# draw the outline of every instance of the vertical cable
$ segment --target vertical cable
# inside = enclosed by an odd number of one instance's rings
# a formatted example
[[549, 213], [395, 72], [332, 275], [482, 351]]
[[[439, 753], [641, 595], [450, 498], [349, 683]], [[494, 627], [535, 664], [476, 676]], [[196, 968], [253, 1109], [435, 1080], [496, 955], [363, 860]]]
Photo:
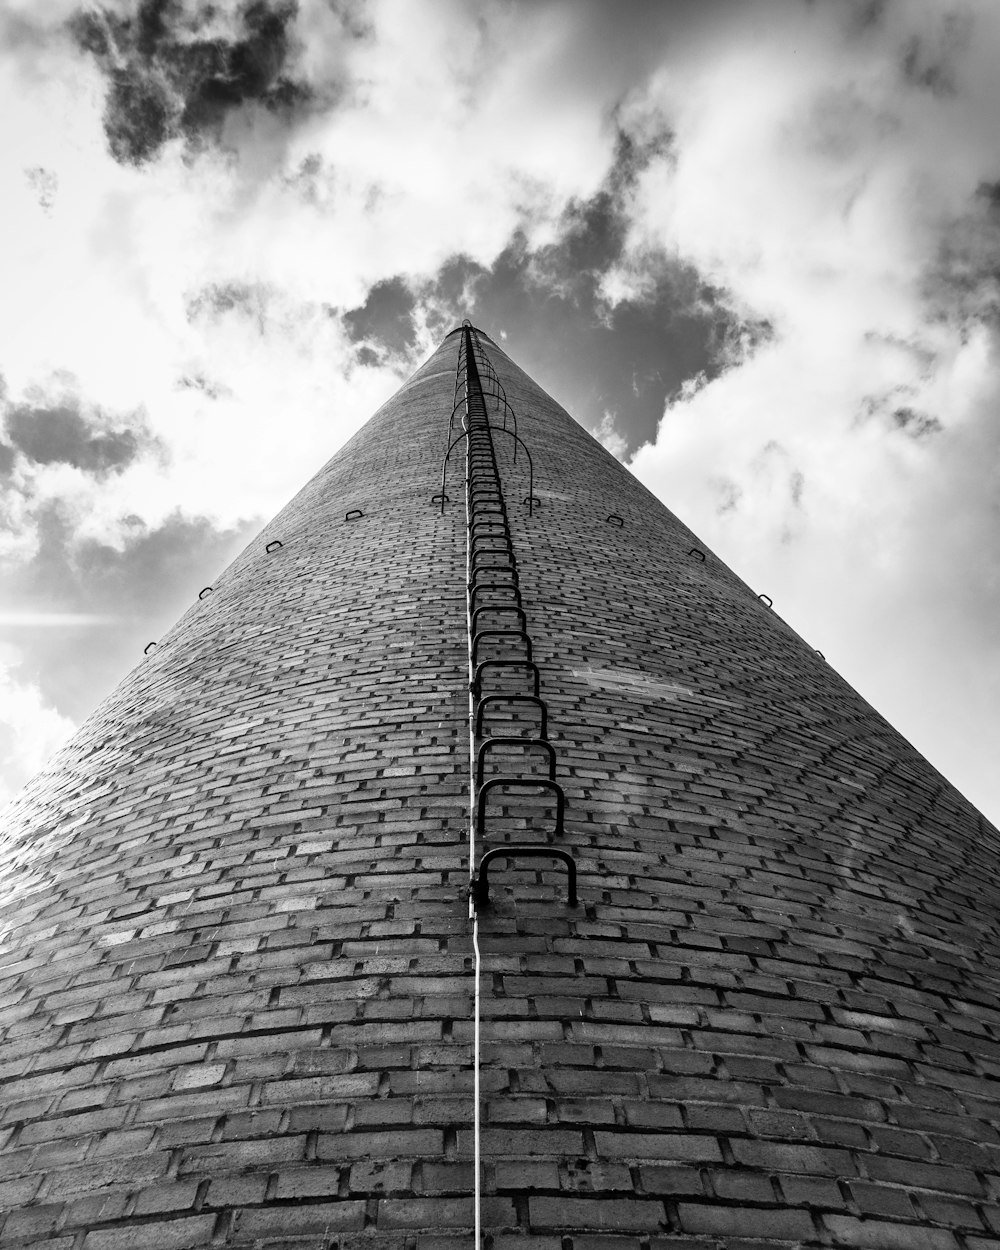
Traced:
[[[475, 1250], [481, 1249], [481, 1123], [480, 1100], [480, 998], [481, 958], [478, 939], [478, 918], [471, 891], [476, 861], [475, 830], [476, 795], [475, 764], [475, 700], [473, 690], [472, 621], [472, 523], [471, 500], [472, 468], [472, 439], [470, 435], [466, 439], [466, 585], [469, 733], [469, 877], [470, 881], [469, 916], [472, 922], [472, 938], [474, 954], [474, 1048], [473, 1063], [474, 1085], [474, 1242]], [[464, 424], [468, 433], [471, 427], [471, 415], [469, 403], [468, 336], [463, 335], [466, 357], [464, 384], [465, 413]]]
[[480, 955], [478, 939], [478, 919], [474, 913], [472, 935], [475, 960], [474, 1050], [474, 1190], [475, 1250], [480, 1250], [481, 1242], [481, 1185], [480, 1140], [481, 1136], [480, 1115]]

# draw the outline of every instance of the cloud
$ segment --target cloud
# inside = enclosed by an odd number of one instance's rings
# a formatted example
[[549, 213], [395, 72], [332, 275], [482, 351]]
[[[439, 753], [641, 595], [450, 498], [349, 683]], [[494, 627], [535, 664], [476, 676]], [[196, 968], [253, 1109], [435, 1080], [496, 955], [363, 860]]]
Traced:
[[40, 207], [47, 212], [53, 206], [58, 189], [58, 178], [56, 174], [39, 166], [35, 166], [24, 171], [27, 182], [37, 197]]
[[66, 740], [92, 708], [98, 695], [112, 689], [140, 659], [145, 645], [165, 632], [196, 599], [199, 590], [225, 567], [250, 538], [256, 524], [225, 530], [206, 519], [171, 515], [157, 529], [146, 528], [136, 516], [128, 519], [129, 540], [118, 549], [81, 536], [72, 518], [59, 503], [50, 503], [39, 519], [39, 537], [32, 559], [7, 572], [4, 603], [12, 605], [0, 614], [0, 807], [25, 783]]
[[0, 442], [0, 478], [5, 482], [0, 502], [0, 558], [15, 565], [36, 553], [45, 516], [55, 507], [64, 518], [74, 517], [80, 535], [120, 537], [125, 510], [114, 505], [125, 500], [141, 478], [161, 472], [169, 461], [164, 444], [150, 431], [144, 412], [113, 414], [82, 400], [74, 378], [65, 376], [48, 379], [46, 384], [32, 387], [22, 400], [0, 402], [5, 442]]
[[607, 410], [599, 423], [593, 432], [604, 447], [619, 460], [624, 460], [627, 448], [627, 444], [625, 439], [618, 430], [616, 426], [615, 414]]
[[0, 742], [0, 808], [10, 800], [21, 786], [40, 770], [47, 760], [66, 740], [75, 727], [73, 721], [62, 715], [46, 702], [35, 684], [18, 680], [0, 658]]
[[691, 377], [713, 377], [770, 336], [767, 320], [746, 316], [723, 288], [705, 282], [695, 267], [667, 246], [631, 250], [627, 247], [634, 214], [633, 195], [645, 170], [672, 160], [672, 135], [666, 122], [633, 137], [619, 128], [612, 160], [604, 179], [591, 196], [572, 198], [537, 246], [521, 231], [516, 232], [490, 267], [463, 255], [452, 258], [433, 279], [412, 285], [429, 330], [438, 336], [466, 314], [494, 335], [507, 334], [511, 352], [525, 368], [594, 430], [606, 430], [607, 413], [612, 410], [622, 455], [653, 438], [667, 398], [681, 390]]
[[101, 626], [115, 623], [118, 618], [114, 616], [91, 613], [65, 612], [48, 612], [28, 611], [12, 612], [0, 611], [0, 628], [72, 628]]
[[750, 38], [743, 18], [715, 30], [713, 46], [663, 68], [622, 107], [622, 125], [642, 128], [655, 116], [675, 131], [672, 160], [654, 162], [638, 176], [628, 247], [636, 253], [673, 248], [736, 306], [765, 319], [773, 334], [669, 402], [655, 438], [633, 461], [633, 469], [778, 608], [947, 772], [980, 788], [971, 796], [996, 811], [1000, 791], [986, 782], [990, 717], [1000, 691], [1000, 659], [986, 623], [1000, 616], [1000, 542], [997, 477], [983, 468], [1000, 462], [995, 416], [998, 399], [996, 154], [985, 120], [1000, 107], [991, 53], [1000, 35], [1000, 13], [986, 4], [941, 5], [887, 4], [859, 23], [860, 9], [788, 8], [785, 22]]
[[[359, 354], [360, 363], [371, 363], [378, 359], [379, 347], [389, 354], [411, 352], [416, 342], [416, 328], [413, 317], [417, 299], [402, 278], [395, 277], [375, 284], [369, 291], [364, 304], [343, 314], [343, 321], [349, 340], [362, 345]], [[362, 355], [366, 350], [370, 355]]]
[[960, 334], [969, 325], [987, 324], [995, 329], [1000, 328], [1000, 265], [997, 260], [1000, 250], [1000, 181], [983, 181], [977, 186], [973, 195], [943, 224], [935, 251], [923, 275], [922, 292], [932, 316], [951, 324]]
[[103, 126], [112, 157], [123, 164], [140, 166], [154, 159], [171, 139], [181, 138], [190, 148], [220, 140], [230, 114], [252, 107], [279, 114], [302, 108], [312, 95], [308, 86], [287, 72], [293, 55], [293, 29], [297, 6], [289, 0], [277, 3], [249, 0], [234, 12], [210, 4], [190, 5], [178, 0], [141, 0], [133, 16], [100, 7], [79, 9], [69, 24], [78, 47], [93, 56], [108, 80]]
[[[157, 527], [148, 527], [136, 516], [124, 518], [122, 541], [116, 547], [81, 533], [76, 516], [59, 502], [52, 502], [39, 515], [37, 545], [32, 559], [8, 571], [5, 581], [5, 610], [0, 616], [0, 631], [8, 670], [21, 685], [37, 689], [39, 701], [76, 722], [92, 709], [94, 688], [108, 691], [138, 660], [146, 643], [162, 634], [196, 600], [199, 590], [214, 579], [249, 539], [257, 527], [256, 521], [227, 529], [208, 519], [171, 514]], [[87, 666], [80, 665], [80, 630], [86, 630]]]
[[37, 464], [64, 463], [99, 476], [114, 470], [120, 471], [138, 457], [142, 452], [141, 431], [126, 426], [99, 430], [94, 428], [77, 409], [68, 404], [47, 408], [40, 408], [23, 405], [11, 406], [5, 416], [6, 431], [11, 445]]
[[274, 292], [265, 284], [233, 280], [227, 282], [213, 283], [191, 294], [186, 301], [186, 314], [189, 321], [194, 322], [200, 319], [216, 325], [227, 315], [241, 317], [257, 327], [258, 333], [263, 334]]

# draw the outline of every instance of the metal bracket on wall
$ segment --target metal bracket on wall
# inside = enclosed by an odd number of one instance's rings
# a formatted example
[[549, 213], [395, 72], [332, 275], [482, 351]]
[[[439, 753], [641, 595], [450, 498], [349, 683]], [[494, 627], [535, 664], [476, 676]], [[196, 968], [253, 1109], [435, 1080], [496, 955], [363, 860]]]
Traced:
[[492, 629], [480, 630], [472, 636], [472, 665], [477, 666], [478, 646], [481, 640], [492, 638], [516, 639], [524, 644], [527, 660], [532, 661], [532, 645], [531, 640], [526, 631], [522, 629], [514, 630]]
[[480, 567], [473, 568], [469, 584], [470, 591], [474, 591], [480, 583], [479, 575], [483, 573], [509, 573], [512, 579], [511, 585], [515, 588], [519, 588], [519, 577], [516, 567], [513, 563], [509, 565], [495, 564], [484, 565]]
[[548, 780], [555, 781], [556, 756], [552, 744], [540, 738], [534, 738], [511, 736], [488, 737], [480, 746], [477, 753], [476, 772], [476, 785], [482, 787], [484, 778], [485, 757], [488, 750], [495, 747], [539, 748], [546, 752], [549, 774]]
[[532, 692], [535, 697], [539, 697], [540, 685], [540, 677], [537, 665], [529, 661], [509, 659], [494, 659], [482, 661], [476, 666], [471, 687], [474, 696], [478, 698], [481, 694], [481, 680], [484, 670], [491, 668], [523, 669], [531, 673], [533, 685]]
[[540, 728], [539, 733], [542, 738], [547, 737], [547, 706], [539, 696], [519, 694], [493, 694], [482, 697], [477, 705], [474, 731], [477, 737], [483, 736], [486, 711], [489, 706], [504, 703], [526, 703], [538, 709], [540, 714]]
[[[500, 546], [488, 546], [478, 547], [471, 553], [470, 566], [472, 570], [477, 569], [481, 559], [490, 556], [496, 556], [507, 557], [512, 563], [515, 559], [512, 544], [510, 539], [501, 535], [504, 539], [504, 544]], [[498, 536], [494, 535], [487, 535], [483, 541], [495, 541]]]
[[477, 618], [484, 614], [494, 614], [511, 613], [516, 614], [522, 630], [527, 631], [526, 615], [523, 608], [518, 605], [497, 604], [493, 605], [488, 604], [475, 609], [472, 613], [470, 619], [470, 633], [474, 639], [477, 632]]
[[495, 859], [539, 858], [551, 858], [564, 864], [567, 868], [568, 878], [567, 896], [569, 906], [577, 907], [576, 874], [576, 866], [570, 854], [562, 849], [526, 844], [510, 844], [503, 847], [494, 848], [485, 852], [480, 861], [479, 870], [470, 884], [470, 896], [477, 911], [489, 905], [489, 867]]
[[[491, 581], [483, 583], [477, 583], [474, 587], [470, 587], [470, 600], [474, 605], [476, 596], [486, 591], [502, 592], [511, 595], [515, 602], [516, 606], [521, 607], [522, 603], [518, 587], [512, 582]], [[496, 606], [491, 604], [480, 606]]]
[[506, 530], [506, 517], [499, 520], [493, 517], [483, 518], [478, 516], [469, 524], [469, 529], [475, 540], [476, 531], [479, 529], [485, 529], [493, 532], [490, 536], [496, 537], [495, 531], [499, 530], [509, 544], [510, 540]]
[[553, 836], [560, 837], [564, 831], [564, 816], [566, 803], [564, 791], [557, 782], [543, 778], [517, 778], [506, 776], [489, 778], [480, 788], [477, 796], [476, 827], [477, 838], [481, 839], [484, 835], [487, 798], [492, 790], [502, 786], [510, 788], [523, 789], [539, 788], [548, 790], [556, 796], [556, 823]]

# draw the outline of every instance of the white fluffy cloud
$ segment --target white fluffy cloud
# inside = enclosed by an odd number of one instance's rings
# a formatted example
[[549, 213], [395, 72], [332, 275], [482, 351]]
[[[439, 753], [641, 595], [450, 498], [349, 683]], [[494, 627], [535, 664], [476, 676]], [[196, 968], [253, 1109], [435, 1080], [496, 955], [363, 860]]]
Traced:
[[[456, 252], [490, 262], [517, 226], [544, 232], [573, 195], [588, 195], [602, 178], [613, 141], [605, 101], [588, 99], [588, 85], [559, 67], [569, 16], [547, 5], [515, 14], [507, 6], [377, 0], [348, 9], [303, 0], [296, 19], [294, 73], [314, 90], [314, 102], [291, 123], [254, 105], [229, 113], [218, 141], [194, 156], [177, 138], [139, 169], [110, 158], [102, 124], [107, 83], [96, 64], [75, 46], [65, 23], [80, 7], [66, 0], [42, 4], [8, 3], [0, 17], [0, 181], [6, 224], [0, 239], [0, 365], [7, 401], [42, 408], [69, 394], [78, 408], [123, 421], [138, 413], [154, 445], [112, 474], [93, 475], [65, 462], [17, 463], [5, 486], [0, 512], [0, 571], [15, 577], [38, 556], [43, 528], [55, 510], [74, 543], [98, 542], [117, 551], [177, 515], [208, 520], [222, 531], [272, 514], [396, 387], [431, 341], [425, 332], [406, 358], [359, 366], [337, 313], [363, 302], [372, 283], [397, 273], [427, 276]], [[11, 739], [5, 768], [19, 784], [71, 727], [29, 676], [29, 646], [8, 656], [0, 728]], [[136, 6], [114, 0], [103, 7], [127, 15]], [[21, 610], [20, 590], [7, 600]]]
[[43, 765], [55, 750], [64, 743], [74, 727], [73, 722], [61, 714], [44, 700], [35, 683], [20, 679], [7, 665], [0, 654], [0, 706], [4, 709], [0, 724], [0, 806], [6, 803]]
[[637, 119], [663, 111], [675, 124], [673, 159], [648, 172], [636, 197], [632, 246], [676, 248], [740, 305], [771, 321], [773, 341], [705, 386], [693, 387], [668, 408], [654, 444], [642, 449], [631, 467], [759, 589], [936, 763], [988, 809], [1000, 808], [1000, 788], [993, 779], [1000, 658], [992, 624], [1000, 615], [998, 368], [996, 321], [982, 315], [989, 275], [973, 261], [984, 234], [996, 240], [980, 187], [1000, 177], [995, 142], [981, 119], [997, 114], [1000, 92], [991, 59], [1000, 39], [1000, 12], [988, 5], [913, 4], [889, 6], [884, 23], [859, 29], [834, 8], [792, 11], [781, 27], [751, 39], [739, 23], [685, 63], [667, 66], [631, 102]]
[[[93, 492], [91, 528], [114, 536], [113, 514], [134, 514], [155, 526], [171, 505], [215, 516], [224, 524], [274, 507], [392, 391], [414, 358], [387, 369], [353, 369], [343, 332], [330, 310], [361, 304], [373, 282], [396, 273], [427, 275], [457, 252], [490, 262], [518, 224], [543, 231], [572, 196], [589, 194], [604, 172], [612, 140], [605, 116], [611, 101], [586, 101], [585, 84], [563, 81], [557, 69], [567, 15], [544, 6], [513, 17], [504, 7], [375, 0], [361, 10], [362, 37], [349, 37], [328, 6], [313, 0], [302, 5], [296, 29], [302, 52], [296, 68], [332, 106], [317, 109], [277, 136], [275, 120], [252, 108], [228, 120], [221, 145], [192, 161], [177, 139], [140, 170], [110, 160], [101, 126], [104, 82], [58, 25], [71, 6], [55, 7], [29, 59], [18, 45], [0, 60], [0, 189], [8, 215], [0, 253], [5, 280], [0, 302], [1, 371], [14, 398], [68, 376], [89, 402], [115, 412], [141, 408], [169, 453], [169, 464], [130, 470]], [[244, 305], [199, 312], [198, 295], [213, 287], [245, 292]]]

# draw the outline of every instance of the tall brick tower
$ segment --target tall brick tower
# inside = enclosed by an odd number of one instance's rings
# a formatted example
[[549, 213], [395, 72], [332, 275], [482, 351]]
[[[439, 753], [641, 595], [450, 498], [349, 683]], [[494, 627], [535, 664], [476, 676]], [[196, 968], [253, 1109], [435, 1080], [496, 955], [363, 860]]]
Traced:
[[792, 630], [483, 334], [466, 325], [450, 334], [426, 363], [193, 605], [7, 813], [3, 844], [0, 1027], [0, 1247], [179, 1250], [203, 1246], [441, 1250], [481, 1244], [494, 1250], [700, 1250], [778, 1245], [957, 1250], [1000, 1248], [1000, 910], [998, 834]]

